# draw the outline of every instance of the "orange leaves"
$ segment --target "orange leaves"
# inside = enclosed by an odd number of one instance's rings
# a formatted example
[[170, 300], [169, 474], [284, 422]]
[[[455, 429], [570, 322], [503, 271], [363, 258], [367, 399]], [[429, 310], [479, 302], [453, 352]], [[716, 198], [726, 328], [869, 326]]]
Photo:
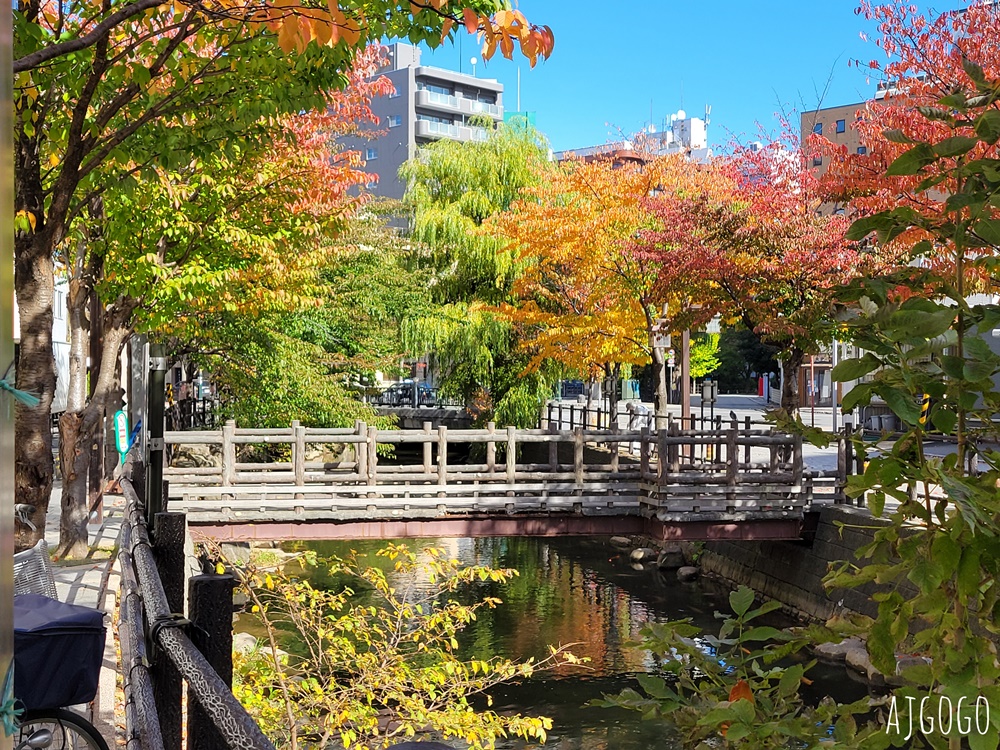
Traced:
[[[505, 58], [512, 59], [515, 43], [519, 44], [522, 52], [528, 59], [531, 67], [535, 66], [539, 57], [546, 59], [551, 55], [554, 45], [554, 35], [548, 26], [532, 26], [519, 10], [500, 10], [490, 19], [484, 16], [480, 17], [477, 28], [481, 28], [480, 35], [484, 40], [481, 54], [486, 61], [493, 56], [498, 46]], [[469, 28], [468, 15], [465, 27]]]
[[730, 703], [739, 700], [748, 700], [752, 705], [755, 701], [749, 684], [744, 680], [740, 678], [733, 686], [730, 691], [729, 698]]
[[465, 27], [468, 33], [473, 34], [479, 30], [481, 21], [479, 16], [472, 8], [464, 8], [462, 13]]
[[[400, 8], [408, 11], [414, 27], [438, 32], [436, 23], [440, 22], [440, 42], [448, 38], [457, 23], [461, 23], [469, 34], [478, 34], [483, 43], [482, 58], [488, 61], [498, 49], [508, 59], [513, 57], [515, 47], [519, 46], [533, 68], [539, 58], [546, 59], [551, 55], [554, 45], [554, 35], [549, 26], [533, 26], [519, 10], [500, 10], [492, 16], [469, 7], [448, 11], [449, 0], [402, 0]], [[278, 35], [279, 46], [287, 53], [302, 52], [310, 42], [332, 46], [341, 42], [350, 47], [357, 47], [367, 41], [380, 38], [379, 28], [367, 26], [363, 12], [358, 6], [342, 10], [337, 0], [327, 0], [326, 9], [304, 4], [306, 0], [269, 0], [268, 4], [248, 12], [246, 19], [250, 24], [263, 24]]]

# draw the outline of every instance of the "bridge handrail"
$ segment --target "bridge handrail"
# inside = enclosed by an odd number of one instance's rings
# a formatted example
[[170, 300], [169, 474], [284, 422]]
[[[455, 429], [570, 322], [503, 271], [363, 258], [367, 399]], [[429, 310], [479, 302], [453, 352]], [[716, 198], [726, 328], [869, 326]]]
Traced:
[[[121, 482], [122, 492], [125, 499], [125, 518], [120, 555], [123, 569], [123, 593], [130, 597], [129, 614], [134, 606], [140, 615], [144, 609], [150, 625], [150, 644], [141, 636], [137, 623], [142, 621], [140, 616], [130, 618], [128, 631], [130, 643], [129, 672], [130, 678], [137, 658], [151, 646], [161, 648], [188, 685], [230, 750], [275, 750], [274, 746], [262, 732], [206, 658], [194, 645], [183, 630], [176, 626], [177, 617], [170, 612], [162, 582], [157, 571], [141, 501], [132, 480], [135, 453], [129, 455]], [[140, 679], [139, 694], [126, 695], [126, 703], [136, 704], [136, 718], [141, 723], [138, 738], [145, 750], [162, 750], [163, 742], [152, 701], [152, 690], [145, 688], [147, 678]], [[138, 587], [129, 585], [134, 581]]]

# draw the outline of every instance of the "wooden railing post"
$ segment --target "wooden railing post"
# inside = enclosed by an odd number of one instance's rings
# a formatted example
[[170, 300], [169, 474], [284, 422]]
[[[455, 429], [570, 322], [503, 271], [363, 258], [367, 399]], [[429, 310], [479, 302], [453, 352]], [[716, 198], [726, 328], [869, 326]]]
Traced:
[[232, 486], [234, 483], [235, 473], [236, 455], [234, 439], [236, 430], [236, 422], [233, 420], [227, 420], [222, 429], [222, 486]]
[[377, 474], [378, 456], [377, 452], [378, 438], [378, 432], [377, 428], [369, 425], [368, 430], [366, 445], [368, 455], [367, 462], [367, 484], [374, 487], [377, 483]]
[[[448, 465], [448, 427], [441, 425], [438, 429], [438, 471], [437, 484], [442, 487], [447, 485]], [[439, 497], [444, 497], [444, 493], [439, 493]]]
[[[294, 420], [291, 424], [293, 434], [292, 457], [294, 480], [295, 486], [300, 487], [304, 486], [305, 482], [305, 429], [298, 420]], [[300, 499], [304, 496], [300, 493], [294, 497]]]
[[657, 429], [657, 444], [658, 462], [657, 481], [660, 486], [666, 485], [666, 475], [669, 469], [668, 456], [669, 451], [667, 441], [668, 430], [664, 428]]
[[[496, 432], [496, 422], [490, 421], [487, 426], [488, 431], [492, 438], [487, 442], [486, 453], [486, 457], [487, 471], [492, 474], [496, 471], [496, 442], [492, 437]], [[548, 419], [546, 424], [549, 424]]]
[[[726, 482], [728, 487], [735, 490], [737, 484], [739, 460], [738, 440], [739, 428], [737, 420], [735, 418], [731, 420], [731, 425], [727, 435], [726, 460]], [[735, 502], [735, 493], [727, 493], [727, 502], [731, 503]]]
[[751, 447], [749, 439], [751, 435], [751, 417], [746, 414], [744, 423], [745, 425], [745, 434], [748, 439], [748, 441], [745, 447], [744, 458], [744, 463], [749, 466], [751, 462]]
[[367, 484], [368, 480], [368, 455], [367, 436], [368, 428], [366, 423], [359, 420], [356, 424], [356, 431], [360, 440], [354, 444], [355, 461], [359, 484]]
[[[506, 461], [506, 482], [509, 486], [513, 486], [516, 481], [516, 428], [508, 425], [507, 430]], [[508, 489], [507, 496], [514, 496], [514, 492]]]
[[574, 431], [574, 481], [578, 490], [577, 495], [582, 490], [584, 482], [584, 441], [583, 437], [584, 431], [583, 427], [577, 427]]
[[422, 423], [422, 431], [427, 437], [422, 444], [423, 469], [424, 475], [431, 475], [433, 468], [433, 444], [430, 438], [433, 426], [432, 422], [426, 421]]
[[[672, 444], [669, 449], [669, 458], [670, 472], [675, 474], [680, 472], [681, 446], [677, 444]], [[678, 423], [671, 418], [668, 422], [668, 435], [672, 437], [677, 437], [680, 431]]]
[[[559, 442], [557, 439], [553, 438], [548, 444], [549, 467], [551, 472], [557, 472], [559, 465]], [[555, 437], [559, 431], [559, 428], [555, 425], [549, 424], [549, 433]]]
[[[611, 464], [611, 473], [619, 473], [619, 465], [620, 457], [619, 453], [620, 447], [620, 443], [617, 439], [611, 442], [612, 449]], [[620, 433], [620, 429], [616, 419], [611, 426], [611, 430], [614, 435], [618, 435]]]
[[851, 429], [850, 424], [845, 424], [839, 434], [837, 440], [837, 473], [834, 494], [834, 504], [843, 504], [847, 498], [845, 493], [849, 463], [848, 453], [851, 449], [850, 438], [850, 433]]
[[797, 486], [801, 486], [803, 475], [803, 444], [801, 435], [794, 435], [794, 441], [792, 462], [793, 460], [793, 483]]
[[640, 431], [640, 472], [642, 479], [648, 479], [650, 462], [649, 431], [648, 426], [643, 425]]

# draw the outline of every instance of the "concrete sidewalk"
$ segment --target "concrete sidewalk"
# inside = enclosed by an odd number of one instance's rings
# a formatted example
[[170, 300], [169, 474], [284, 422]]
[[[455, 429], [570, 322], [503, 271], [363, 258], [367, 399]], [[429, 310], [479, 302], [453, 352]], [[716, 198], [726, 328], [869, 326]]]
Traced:
[[[107, 635], [98, 693], [92, 705], [92, 713], [84, 706], [76, 708], [87, 715], [113, 749], [117, 744], [116, 709], [117, 705], [116, 688], [119, 669], [116, 637], [114, 629], [120, 579], [117, 564], [118, 539], [123, 517], [124, 500], [121, 496], [105, 495], [103, 522], [90, 525], [90, 555], [86, 561], [53, 561], [53, 570], [59, 599], [64, 602], [98, 609], [106, 613], [105, 621]], [[53, 489], [46, 521], [46, 540], [52, 551], [57, 547], [59, 538], [61, 487], [57, 485]]]

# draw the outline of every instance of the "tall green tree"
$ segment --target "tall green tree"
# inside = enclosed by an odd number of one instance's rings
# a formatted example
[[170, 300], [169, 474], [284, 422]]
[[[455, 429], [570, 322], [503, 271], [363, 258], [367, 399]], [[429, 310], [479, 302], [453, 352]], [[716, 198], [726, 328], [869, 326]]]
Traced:
[[268, 143], [281, 116], [325, 107], [325, 93], [342, 87], [356, 51], [388, 35], [440, 44], [460, 20], [469, 32], [484, 33], [487, 57], [498, 47], [510, 56], [516, 43], [533, 63], [552, 52], [552, 32], [529, 25], [523, 16], [495, 0], [423, 4], [368, 0], [310, 8], [295, 3], [206, 6], [200, 3], [165, 5], [155, 0], [52, 3], [24, 0], [14, 12], [15, 210], [21, 220], [15, 230], [15, 284], [22, 332], [16, 373], [19, 385], [41, 397], [38, 407], [17, 409], [16, 487], [19, 500], [36, 506], [43, 518], [51, 490], [53, 469], [49, 426], [55, 378], [51, 339], [54, 259], [60, 247], [86, 233], [76, 226], [87, 218], [96, 225], [85, 232], [95, 237], [106, 214], [97, 203], [111, 173], [117, 182], [148, 178], [151, 168], [174, 169], [220, 151], [231, 158], [240, 150]]
[[482, 225], [487, 218], [507, 209], [525, 187], [537, 185], [549, 170], [546, 145], [539, 134], [525, 123], [515, 122], [494, 127], [485, 120], [481, 126], [492, 128], [484, 141], [464, 142], [441, 140], [425, 148], [401, 168], [401, 176], [409, 184], [404, 200], [413, 212], [412, 238], [426, 249], [418, 259], [418, 266], [432, 271], [431, 293], [436, 306], [430, 313], [409, 318], [404, 325], [404, 340], [413, 354], [432, 352], [442, 377], [442, 390], [463, 398], [469, 407], [507, 424], [526, 426], [535, 424], [540, 405], [551, 389], [545, 371], [526, 372], [530, 359], [518, 350], [518, 329], [494, 313], [495, 306], [510, 300], [518, 268], [514, 258], [506, 249], [504, 240], [483, 230]]

